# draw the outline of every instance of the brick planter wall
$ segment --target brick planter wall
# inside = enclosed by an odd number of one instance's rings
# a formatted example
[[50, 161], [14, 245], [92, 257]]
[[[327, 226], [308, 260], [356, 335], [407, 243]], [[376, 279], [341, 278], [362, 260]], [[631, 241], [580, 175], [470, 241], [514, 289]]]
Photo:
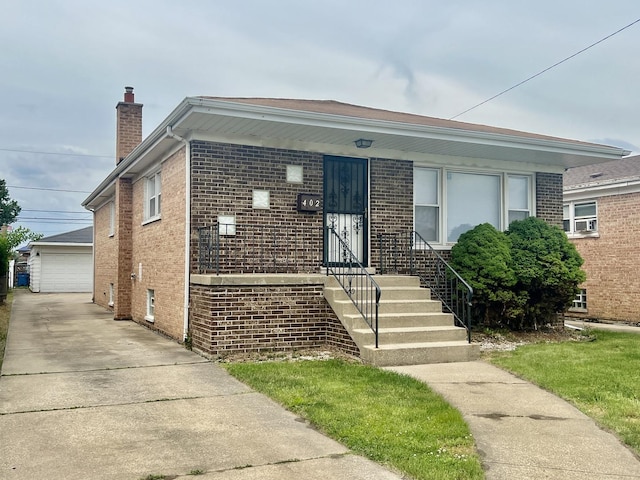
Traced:
[[234, 354], [283, 351], [329, 346], [337, 348], [351, 355], [359, 356], [359, 350], [336, 316], [323, 296], [323, 283], [316, 284], [232, 285], [191, 285], [191, 298], [190, 321], [191, 335], [194, 349], [212, 357], [223, 357]]

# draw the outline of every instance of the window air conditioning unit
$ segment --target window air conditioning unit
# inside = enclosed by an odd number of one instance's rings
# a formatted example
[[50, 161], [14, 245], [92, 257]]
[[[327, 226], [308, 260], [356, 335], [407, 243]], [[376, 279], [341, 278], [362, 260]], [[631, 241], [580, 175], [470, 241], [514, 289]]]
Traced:
[[596, 231], [597, 227], [597, 219], [593, 219], [589, 220], [575, 220], [575, 231], [580, 232], [591, 232]]

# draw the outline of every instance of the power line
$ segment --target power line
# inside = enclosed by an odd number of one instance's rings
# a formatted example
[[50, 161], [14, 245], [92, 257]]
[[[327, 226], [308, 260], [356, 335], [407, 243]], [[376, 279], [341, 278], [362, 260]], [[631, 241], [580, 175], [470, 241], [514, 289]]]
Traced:
[[82, 219], [84, 220], [78, 219], [53, 219], [33, 220], [29, 220], [17, 219], [15, 223], [20, 223], [31, 224], [38, 223], [36, 224], [45, 223], [68, 224], [81, 224], [86, 223], [90, 224], [94, 222], [90, 219]]
[[42, 217], [28, 217], [18, 216], [16, 221], [33, 220], [43, 220], [64, 221], [92, 221], [92, 219], [84, 218], [64, 218]]
[[51, 213], [60, 213], [81, 214], [90, 214], [93, 212], [87, 211], [70, 211], [52, 210], [48, 210], [28, 209], [21, 209], [21, 212], [30, 212]]
[[32, 187], [18, 186], [8, 185], [6, 186], [10, 188], [23, 189], [37, 190], [44, 191], [67, 192], [68, 193], [81, 193], [88, 194], [92, 192], [88, 191], [81, 191], [75, 190], [57, 189], [48, 188], [36, 187]]
[[454, 116], [449, 118], [450, 121], [465, 114], [491, 101], [539, 76], [552, 69], [584, 52], [597, 45], [640, 22], [640, 18], [610, 34], [573, 54], [533, 75], [520, 82], [481, 102]]
[[49, 155], [68, 156], [83, 157], [106, 158], [113, 158], [115, 155], [99, 155], [91, 154], [69, 153], [52, 152], [44, 151], [38, 151], [18, 149], [0, 148], [0, 151], [20, 153], [25, 153], [40, 154]]

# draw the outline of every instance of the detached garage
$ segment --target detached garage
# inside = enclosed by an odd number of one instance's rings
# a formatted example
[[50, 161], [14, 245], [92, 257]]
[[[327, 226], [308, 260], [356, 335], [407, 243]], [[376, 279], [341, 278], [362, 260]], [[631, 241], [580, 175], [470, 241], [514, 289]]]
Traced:
[[29, 260], [30, 284], [30, 291], [46, 293], [75, 292], [93, 292], [93, 227], [88, 227], [83, 229], [43, 238], [30, 244], [31, 251]]

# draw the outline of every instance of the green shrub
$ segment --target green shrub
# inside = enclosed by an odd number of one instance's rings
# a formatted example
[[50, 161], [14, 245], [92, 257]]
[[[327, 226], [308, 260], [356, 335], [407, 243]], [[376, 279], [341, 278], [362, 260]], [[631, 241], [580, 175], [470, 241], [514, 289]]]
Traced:
[[586, 280], [586, 275], [580, 268], [584, 262], [573, 244], [569, 242], [565, 234], [560, 228], [551, 226], [542, 220], [534, 217], [530, 217], [524, 220], [512, 222], [506, 234], [511, 240], [512, 245], [511, 250], [514, 271], [517, 278], [516, 290], [519, 296], [526, 297], [520, 328], [536, 328], [541, 324], [552, 322], [557, 313], [565, 311], [571, 304], [578, 290], [578, 285]]
[[511, 241], [505, 233], [499, 231], [489, 223], [484, 223], [462, 234], [459, 238], [457, 243], [452, 249], [452, 266], [470, 285], [474, 290], [472, 299], [473, 315], [476, 321], [480, 321], [487, 325], [497, 325], [502, 323], [507, 312], [511, 312], [517, 304], [517, 298], [513, 289], [516, 283], [516, 277], [512, 268], [511, 249]]
[[565, 310], [571, 303], [577, 292], [578, 285], [586, 279], [581, 267], [583, 260], [560, 228], [553, 227], [534, 216], [524, 220], [512, 222], [508, 231], [502, 233], [489, 224], [482, 224], [463, 234], [451, 251], [452, 267], [474, 288], [473, 305], [473, 314], [475, 321], [491, 327], [507, 327], [518, 330], [534, 328], [552, 321], [556, 314]]

